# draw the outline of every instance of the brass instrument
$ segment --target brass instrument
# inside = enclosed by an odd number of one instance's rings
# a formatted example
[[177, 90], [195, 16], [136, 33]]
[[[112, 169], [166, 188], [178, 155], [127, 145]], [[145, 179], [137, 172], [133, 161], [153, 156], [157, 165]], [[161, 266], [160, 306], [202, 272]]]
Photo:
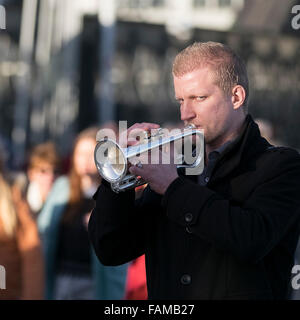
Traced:
[[[201, 150], [195, 161], [191, 164], [185, 164], [177, 165], [177, 168], [195, 168], [200, 166], [203, 161], [204, 138], [203, 131], [196, 129], [194, 125], [189, 125], [178, 133], [173, 135], [165, 135], [162, 128], [151, 130], [156, 132], [150, 136], [146, 135], [138, 144], [124, 148], [121, 147], [117, 142], [107, 138], [100, 139], [95, 147], [94, 158], [97, 169], [102, 178], [111, 183], [112, 191], [118, 192], [123, 191], [148, 183], [141, 178], [129, 173], [128, 170], [130, 161], [141, 154], [152, 150], [156, 148], [161, 148], [175, 142], [195, 135], [199, 138]], [[180, 158], [186, 162], [181, 153]]]

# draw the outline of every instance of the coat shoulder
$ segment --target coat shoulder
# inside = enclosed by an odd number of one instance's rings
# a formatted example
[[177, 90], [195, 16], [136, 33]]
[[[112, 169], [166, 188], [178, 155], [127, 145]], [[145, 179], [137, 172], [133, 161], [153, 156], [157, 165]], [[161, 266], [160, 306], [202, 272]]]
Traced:
[[299, 162], [300, 164], [300, 155], [298, 151], [292, 148], [283, 146], [269, 146], [262, 155], [266, 156], [262, 158], [267, 159], [265, 158], [269, 159], [272, 161], [276, 160], [280, 162], [284, 161], [292, 161]]
[[293, 171], [293, 176], [289, 175], [289, 178], [298, 179], [300, 180], [300, 155], [298, 151], [292, 148], [288, 147], [281, 147], [270, 146], [266, 151], [260, 160], [261, 168], [265, 173], [270, 172], [276, 176], [281, 174], [292, 173]]

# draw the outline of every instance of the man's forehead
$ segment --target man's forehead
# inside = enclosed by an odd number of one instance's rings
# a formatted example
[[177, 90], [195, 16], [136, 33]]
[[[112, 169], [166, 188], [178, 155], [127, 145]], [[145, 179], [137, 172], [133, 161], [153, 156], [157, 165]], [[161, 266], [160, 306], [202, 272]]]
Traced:
[[214, 70], [209, 66], [203, 66], [181, 74], [177, 75], [178, 74], [173, 74], [173, 77], [174, 81], [177, 80], [186, 80], [186, 81], [190, 80], [194, 80], [196, 78], [204, 77], [208, 79], [212, 79], [212, 81], [215, 77], [215, 70]]
[[181, 76], [179, 76], [173, 75], [174, 85], [175, 92], [178, 89], [191, 90], [202, 87], [204, 88], [209, 86], [213, 86], [217, 85], [216, 82], [216, 78], [214, 72], [210, 69], [206, 68], [202, 68], [187, 73]]

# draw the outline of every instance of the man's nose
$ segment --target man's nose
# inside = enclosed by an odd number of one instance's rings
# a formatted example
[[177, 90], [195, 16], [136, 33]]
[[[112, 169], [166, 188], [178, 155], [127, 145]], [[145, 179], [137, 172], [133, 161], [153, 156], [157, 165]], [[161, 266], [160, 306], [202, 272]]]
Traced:
[[184, 121], [189, 121], [196, 117], [195, 111], [194, 113], [192, 106], [189, 103], [185, 102], [183, 102], [181, 106], [180, 112], [181, 114], [181, 120]]

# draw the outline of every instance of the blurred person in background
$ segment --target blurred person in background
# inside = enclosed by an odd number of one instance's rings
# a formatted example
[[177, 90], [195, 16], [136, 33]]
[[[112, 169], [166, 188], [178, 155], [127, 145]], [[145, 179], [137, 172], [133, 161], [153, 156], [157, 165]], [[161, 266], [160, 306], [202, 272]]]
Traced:
[[97, 261], [89, 242], [87, 227], [90, 213], [94, 206], [92, 197], [96, 190], [97, 186], [101, 181], [94, 162], [94, 151], [96, 143], [96, 134], [99, 128], [92, 127], [84, 130], [79, 134], [75, 141], [71, 158], [70, 172], [67, 176], [63, 176], [57, 179], [43, 208], [38, 218], [38, 223], [43, 242], [46, 265], [46, 299], [72, 300], [83, 299], [123, 299], [125, 295], [125, 284], [127, 272], [127, 265], [115, 267], [105, 267]]
[[11, 300], [20, 299], [43, 299], [44, 285], [44, 268], [43, 259], [40, 241], [36, 224], [30, 213], [28, 206], [21, 196], [20, 189], [15, 187], [11, 187], [6, 176], [5, 167], [3, 161], [4, 157], [3, 150], [0, 150], [0, 244], [0, 264], [6, 269], [6, 290], [0, 290], [0, 299], [7, 299]]
[[35, 146], [29, 153], [27, 175], [19, 174], [16, 178], [16, 185], [20, 187], [24, 198], [27, 202], [30, 208], [32, 215], [36, 219], [42, 208], [52, 187], [54, 182], [57, 177], [60, 170], [60, 158], [54, 143], [49, 141]]
[[148, 296], [147, 289], [146, 272], [145, 267], [145, 255], [143, 255], [131, 261], [128, 268], [128, 272], [126, 286], [126, 290], [125, 299], [128, 300], [147, 300]]

